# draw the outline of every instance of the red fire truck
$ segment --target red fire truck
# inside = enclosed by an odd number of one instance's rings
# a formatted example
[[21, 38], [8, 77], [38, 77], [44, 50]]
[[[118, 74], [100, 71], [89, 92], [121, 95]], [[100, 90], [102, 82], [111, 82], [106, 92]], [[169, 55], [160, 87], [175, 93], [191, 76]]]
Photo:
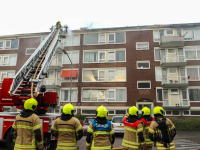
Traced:
[[14, 146], [12, 140], [10, 133], [11, 126], [12, 126], [16, 116], [17, 116], [18, 112], [13, 112], [9, 113], [3, 112], [3, 106], [16, 106], [17, 109], [23, 109], [23, 105], [26, 100], [33, 97], [38, 101], [38, 105], [37, 109], [42, 127], [45, 146], [45, 149], [48, 149], [50, 145], [50, 141], [52, 140], [50, 129], [51, 131], [51, 126], [54, 121], [59, 114], [46, 114], [49, 107], [57, 105], [57, 92], [46, 92], [46, 88], [43, 83], [43, 79], [48, 77], [48, 70], [52, 60], [57, 48], [58, 43], [63, 36], [61, 35], [66, 34], [67, 28], [61, 28], [61, 26], [56, 26], [51, 28], [51, 32], [41, 43], [35, 51], [25, 63], [13, 78], [4, 78], [0, 92], [0, 140], [6, 140], [6, 145], [8, 149], [12, 150]]

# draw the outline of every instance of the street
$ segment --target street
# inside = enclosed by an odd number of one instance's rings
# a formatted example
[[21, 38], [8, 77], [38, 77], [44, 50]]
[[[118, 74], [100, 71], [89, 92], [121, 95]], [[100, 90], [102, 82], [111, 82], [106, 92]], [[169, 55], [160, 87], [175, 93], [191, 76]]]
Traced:
[[[175, 139], [176, 150], [194, 150], [200, 147], [200, 144], [197, 143], [189, 140], [183, 139]], [[114, 148], [121, 147], [123, 136], [124, 135], [117, 135], [116, 138], [114, 145]], [[86, 136], [85, 136], [78, 142], [79, 150], [85, 150], [85, 148]], [[6, 147], [5, 142], [1, 141], [0, 144], [0, 150], [9, 150]], [[152, 150], [156, 150], [155, 146]]]

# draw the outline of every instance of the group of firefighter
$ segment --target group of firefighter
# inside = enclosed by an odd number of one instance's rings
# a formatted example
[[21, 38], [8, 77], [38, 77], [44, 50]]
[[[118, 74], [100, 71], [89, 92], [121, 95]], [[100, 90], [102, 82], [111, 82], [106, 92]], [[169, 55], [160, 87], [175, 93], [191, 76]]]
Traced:
[[[176, 134], [175, 126], [173, 124], [169, 119], [164, 117], [164, 109], [158, 106], [154, 108], [153, 113], [154, 117], [151, 116], [151, 112], [149, 108], [145, 107], [142, 110], [142, 115], [139, 119], [138, 114], [138, 108], [134, 106], [129, 108], [128, 113], [124, 116], [123, 120], [124, 128], [124, 136], [121, 149], [126, 150], [151, 150], [154, 144], [158, 150], [175, 150], [175, 145], [173, 140]], [[11, 130], [11, 134], [13, 139], [14, 144], [14, 150], [40, 150], [44, 149], [45, 142], [43, 144], [42, 130], [39, 117], [36, 113], [36, 109], [38, 102], [34, 98], [30, 98], [24, 102], [24, 110], [18, 115], [17, 115]], [[57, 138], [57, 146], [56, 150], [77, 150], [78, 146], [77, 141], [83, 137], [83, 128], [79, 120], [74, 117], [74, 106], [70, 103], [63, 107], [61, 116], [55, 120], [51, 128], [51, 134]], [[96, 113], [96, 118], [90, 124], [87, 130], [86, 139], [86, 150], [111, 150], [113, 147], [115, 141], [115, 137], [113, 128], [110, 121], [106, 119], [108, 113], [107, 108], [102, 105], [97, 108]]]

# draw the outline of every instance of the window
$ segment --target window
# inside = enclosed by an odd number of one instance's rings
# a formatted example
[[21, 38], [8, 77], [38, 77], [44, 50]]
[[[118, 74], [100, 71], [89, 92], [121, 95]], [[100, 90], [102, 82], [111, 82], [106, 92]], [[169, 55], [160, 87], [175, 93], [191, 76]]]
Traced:
[[126, 69], [121, 68], [115, 69], [107, 69], [102, 68], [99, 70], [83, 70], [83, 82], [96, 82], [100, 81], [98, 82], [106, 81], [110, 82], [117, 81], [126, 81]]
[[190, 115], [190, 111], [184, 111], [184, 115]]
[[137, 61], [137, 69], [150, 69], [150, 62], [148, 61]]
[[70, 36], [66, 37], [65, 44], [65, 46], [79, 46], [80, 44], [80, 36], [78, 35], [72, 35], [74, 36]]
[[173, 35], [173, 30], [166, 30], [166, 34], [169, 35]]
[[111, 33], [107, 36], [109, 37], [108, 40], [109, 43], [115, 43], [115, 34], [113, 33]]
[[199, 59], [200, 59], [200, 47], [186, 47], [185, 50], [186, 59], [190, 60]]
[[108, 114], [110, 115], [114, 115], [115, 113], [115, 111], [113, 110], [108, 110]]
[[96, 110], [83, 110], [82, 108], [82, 114], [92, 115], [96, 115]]
[[168, 49], [168, 53], [170, 54], [174, 54], [175, 52], [175, 50], [173, 49]]
[[34, 53], [35, 49], [36, 48], [27, 48], [26, 51], [26, 55], [30, 55]]
[[6, 44], [5, 49], [11, 49], [11, 41], [6, 41]]
[[171, 111], [165, 111], [166, 116], [167, 115], [171, 115]]
[[200, 40], [200, 28], [195, 28], [194, 31], [195, 39]]
[[107, 35], [108, 37], [108, 43], [125, 43], [125, 33], [123, 32], [116, 32], [116, 33], [98, 34], [99, 33], [93, 34], [85, 34], [84, 37], [84, 45], [92, 45], [101, 44], [105, 44], [107, 43], [106, 40]]
[[171, 89], [171, 94], [179, 94], [178, 89]]
[[199, 68], [187, 68], [187, 72], [188, 80], [191, 81], [200, 80], [200, 72]]
[[2, 55], [1, 57], [0, 55], [1, 60], [0, 58], [0, 64], [4, 66], [16, 66], [17, 56], [18, 55], [12, 55], [8, 56]]
[[105, 62], [105, 52], [99, 52], [98, 55], [99, 59], [98, 57], [99, 61], [100, 62]]
[[178, 110], [174, 110], [172, 111], [173, 115], [179, 115], [179, 111]]
[[177, 110], [172, 110], [174, 111], [168, 110], [164, 112], [166, 113], [164, 114], [169, 115], [180, 115], [179, 111]]
[[54, 71], [49, 71], [49, 75], [52, 76], [54, 75]]
[[0, 49], [3, 49], [3, 41], [0, 41]]
[[[70, 89], [64, 90], [62, 88], [61, 93], [61, 101], [68, 102], [70, 101]], [[78, 90], [72, 89], [71, 92], [71, 102], [77, 102], [77, 96]]]
[[200, 89], [188, 89], [189, 97], [190, 101], [200, 101]]
[[157, 68], [156, 66], [155, 71], [156, 75], [155, 73], [156, 76], [156, 81], [162, 81], [162, 68]]
[[175, 74], [176, 72], [176, 68], [169, 68], [170, 75], [171, 74]]
[[108, 51], [108, 61], [115, 61], [115, 52], [114, 51], [110, 51], [109, 53]]
[[15, 76], [15, 72], [14, 71], [10, 71], [8, 72], [5, 71], [1, 72], [1, 81], [3, 81], [3, 79], [7, 77], [12, 78]]
[[[93, 90], [87, 89], [83, 89], [82, 92], [82, 101], [85, 102], [106, 102], [104, 101], [113, 102], [125, 102], [127, 98], [126, 93], [126, 89], [91, 89]], [[107, 97], [104, 95], [108, 95]]]
[[164, 30], [154, 30], [153, 33], [154, 38], [154, 42], [158, 42], [163, 35], [164, 37]]
[[155, 61], [160, 61], [161, 60], [160, 53], [160, 49], [154, 49], [154, 55]]
[[137, 89], [151, 89], [151, 82], [149, 81], [137, 81]]
[[183, 35], [185, 35], [184, 38], [184, 40], [193, 40], [194, 38], [194, 36], [193, 29], [183, 29]]
[[144, 42], [142, 43], [137, 42], [136, 45], [136, 50], [148, 50], [149, 48], [149, 43], [146, 42], [145, 44]]
[[191, 115], [200, 115], [200, 111], [190, 111], [191, 113]]
[[[126, 110], [116, 110], [116, 114], [126, 114]], [[123, 123], [123, 118], [119, 118], [121, 119], [120, 122], [121, 123]]]
[[157, 89], [157, 99], [158, 103], [160, 101], [168, 101], [168, 89]]
[[[76, 64], [79, 63], [79, 52], [67, 52], [70, 58], [72, 62], [72, 64]], [[67, 54], [63, 54], [63, 64], [71, 64], [71, 63], [67, 55]]]
[[99, 34], [99, 44], [105, 44], [106, 40], [105, 34]]

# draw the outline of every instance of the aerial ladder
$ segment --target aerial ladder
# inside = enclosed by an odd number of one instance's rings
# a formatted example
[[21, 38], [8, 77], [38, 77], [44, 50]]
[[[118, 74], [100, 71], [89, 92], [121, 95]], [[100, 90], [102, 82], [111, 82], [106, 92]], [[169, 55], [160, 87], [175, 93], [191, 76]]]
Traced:
[[35, 51], [25, 63], [13, 78], [4, 78], [3, 82], [2, 83], [2, 87], [0, 90], [0, 112], [4, 111], [2, 110], [3, 106], [15, 106], [19, 109], [23, 109], [23, 105], [26, 100], [30, 98], [34, 98], [38, 101], [38, 105], [37, 110], [39, 114], [45, 114], [48, 109], [48, 107], [57, 105], [57, 92], [45, 92], [46, 87], [45, 87], [43, 79], [48, 77], [48, 70], [58, 45], [58, 43], [61, 39], [63, 34], [66, 34], [67, 28], [68, 27], [62, 28], [60, 23], [54, 27], [52, 25], [51, 30], [51, 32], [41, 43]]

